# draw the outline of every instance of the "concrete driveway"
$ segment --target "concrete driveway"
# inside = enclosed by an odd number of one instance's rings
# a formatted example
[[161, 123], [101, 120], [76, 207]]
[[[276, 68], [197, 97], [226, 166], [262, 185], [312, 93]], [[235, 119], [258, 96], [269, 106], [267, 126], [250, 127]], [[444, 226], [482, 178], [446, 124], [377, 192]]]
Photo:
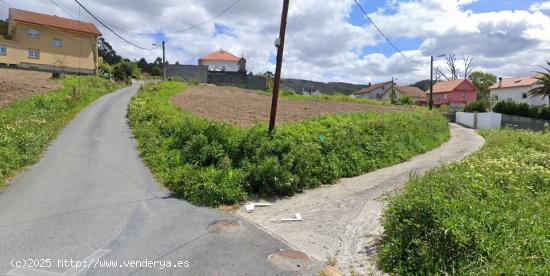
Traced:
[[210, 209], [196, 207], [183, 201], [167, 197], [168, 193], [160, 188], [140, 159], [126, 119], [127, 106], [131, 97], [137, 92], [138, 86], [133, 86], [102, 97], [77, 116], [51, 145], [41, 161], [11, 181], [10, 186], [0, 197], [0, 274], [19, 275], [263, 275], [315, 274], [322, 264], [318, 261], [303, 261], [302, 265], [293, 267], [283, 258], [267, 258], [273, 253], [289, 247], [277, 239], [239, 218]]
[[[376, 243], [383, 230], [380, 224], [380, 220], [386, 201], [384, 195], [404, 186], [412, 175], [419, 176], [430, 170], [447, 163], [459, 160], [476, 151], [484, 144], [484, 139], [471, 129], [467, 129], [456, 124], [451, 124], [451, 137], [448, 142], [433, 150], [402, 163], [353, 178], [343, 179], [333, 185], [327, 185], [320, 188], [306, 191], [293, 197], [271, 201], [272, 207], [258, 208], [252, 213], [248, 213], [242, 208], [237, 212], [241, 216], [283, 240], [288, 244], [319, 260], [336, 259], [339, 267], [342, 271], [348, 273], [352, 271], [360, 275], [383, 274], [376, 269], [373, 257], [376, 253]], [[291, 216], [295, 213], [300, 213], [304, 221], [281, 223], [279, 219]]]

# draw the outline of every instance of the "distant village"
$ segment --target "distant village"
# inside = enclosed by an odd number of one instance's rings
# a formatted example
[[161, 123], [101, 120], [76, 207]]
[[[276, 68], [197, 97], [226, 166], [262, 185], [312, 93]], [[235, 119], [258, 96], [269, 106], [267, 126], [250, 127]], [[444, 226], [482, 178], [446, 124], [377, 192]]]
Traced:
[[[24, 68], [45, 71], [79, 74], [96, 74], [102, 61], [98, 51], [98, 40], [102, 35], [95, 25], [65, 18], [11, 8], [9, 14], [7, 32], [0, 40], [0, 66]], [[244, 56], [239, 57], [223, 49], [220, 49], [198, 58], [197, 63], [192, 65], [164, 64], [167, 77], [177, 77], [187, 80], [224, 86], [232, 86], [255, 90], [265, 90], [268, 86], [267, 79], [272, 77], [269, 72], [257, 75], [247, 71], [247, 61]], [[391, 80], [379, 83], [370, 83], [365, 85], [344, 83], [327, 83], [294, 79], [283, 79], [280, 89], [308, 96], [339, 93], [355, 98], [400, 102], [405, 98], [417, 105], [428, 105], [428, 91], [417, 86], [401, 86]], [[495, 100], [525, 103], [535, 106], [547, 104], [543, 97], [529, 97], [527, 93], [539, 84], [536, 76], [516, 76], [518, 77], [501, 78], [489, 88], [490, 97]], [[449, 106], [455, 108], [461, 108], [479, 99], [478, 95], [480, 91], [467, 79], [455, 79], [447, 81], [436, 81], [433, 86], [433, 105], [438, 106]], [[79, 35], [83, 38], [79, 41], [70, 38]]]

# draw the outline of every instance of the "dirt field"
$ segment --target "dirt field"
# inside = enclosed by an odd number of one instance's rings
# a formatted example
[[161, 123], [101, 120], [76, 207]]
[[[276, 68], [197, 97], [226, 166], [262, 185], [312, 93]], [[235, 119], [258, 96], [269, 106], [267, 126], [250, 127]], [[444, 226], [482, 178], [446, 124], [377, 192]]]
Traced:
[[[173, 103], [181, 107], [185, 110], [216, 121], [228, 122], [242, 127], [246, 127], [250, 126], [256, 122], [268, 122], [271, 104], [271, 96], [254, 91], [226, 87], [206, 86], [200, 86], [191, 88], [172, 99]], [[278, 108], [277, 119], [278, 123], [292, 122], [334, 113], [379, 112], [394, 112], [400, 110], [395, 107], [385, 106], [378, 106], [366, 104], [347, 102], [319, 100], [317, 101], [280, 99]]]
[[61, 81], [50, 80], [51, 73], [9, 69], [0, 68], [0, 107], [4, 106], [17, 100], [28, 97], [55, 89], [62, 85]]

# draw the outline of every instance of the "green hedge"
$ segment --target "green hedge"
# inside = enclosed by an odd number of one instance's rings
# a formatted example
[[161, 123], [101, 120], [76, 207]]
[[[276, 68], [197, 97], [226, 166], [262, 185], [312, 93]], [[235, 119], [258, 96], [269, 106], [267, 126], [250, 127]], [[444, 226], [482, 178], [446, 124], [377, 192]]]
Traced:
[[550, 120], [550, 106], [532, 106], [526, 103], [518, 103], [511, 101], [502, 101], [497, 103], [493, 109], [494, 112], [505, 114], [514, 115], [533, 118], [538, 119]]
[[[109, 81], [92, 77], [81, 77], [79, 82], [77, 77], [70, 76], [65, 79], [63, 88], [41, 95], [18, 101], [0, 109], [0, 191], [5, 188], [6, 180], [19, 170], [38, 161], [41, 154], [45, 147], [77, 113], [97, 98], [118, 88]], [[80, 92], [72, 90], [80, 83]]]
[[389, 273], [415, 275], [550, 275], [550, 134], [504, 130], [482, 132], [487, 142], [483, 149], [464, 160], [431, 172], [420, 178], [412, 180], [401, 194], [392, 200], [383, 218], [384, 234], [380, 251], [380, 267]]
[[464, 107], [464, 112], [487, 112], [488, 108], [489, 110], [489, 105], [487, 102], [483, 101], [477, 101], [469, 104]]
[[224, 123], [212, 122], [181, 110], [169, 102], [171, 97], [187, 88], [186, 84], [179, 82], [165, 82], [158, 85], [145, 86], [131, 102], [129, 109], [129, 120], [143, 158], [155, 174], [175, 195], [197, 204], [209, 206], [238, 203], [250, 194], [269, 196], [288, 196], [300, 191], [334, 181], [342, 177], [349, 177], [401, 162], [417, 154], [433, 149], [448, 139], [449, 133], [447, 121], [437, 113], [419, 109], [415, 112], [403, 113], [337, 115], [327, 116], [304, 122], [279, 125], [273, 140], [268, 137], [265, 124], [243, 129]]

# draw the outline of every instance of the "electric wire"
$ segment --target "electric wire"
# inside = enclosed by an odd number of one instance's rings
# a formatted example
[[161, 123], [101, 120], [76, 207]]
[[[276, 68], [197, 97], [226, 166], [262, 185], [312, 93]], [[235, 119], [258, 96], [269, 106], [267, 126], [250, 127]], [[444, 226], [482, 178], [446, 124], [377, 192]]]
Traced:
[[159, 47], [152, 48], [148, 48], [140, 46], [130, 41], [122, 36], [116, 32], [111, 28], [108, 26], [96, 16], [92, 13], [82, 4], [77, 0], [74, 1], [91, 16], [97, 21], [104, 27], [114, 34], [116, 36], [125, 42], [137, 48], [144, 50], [154, 50], [158, 48]]

